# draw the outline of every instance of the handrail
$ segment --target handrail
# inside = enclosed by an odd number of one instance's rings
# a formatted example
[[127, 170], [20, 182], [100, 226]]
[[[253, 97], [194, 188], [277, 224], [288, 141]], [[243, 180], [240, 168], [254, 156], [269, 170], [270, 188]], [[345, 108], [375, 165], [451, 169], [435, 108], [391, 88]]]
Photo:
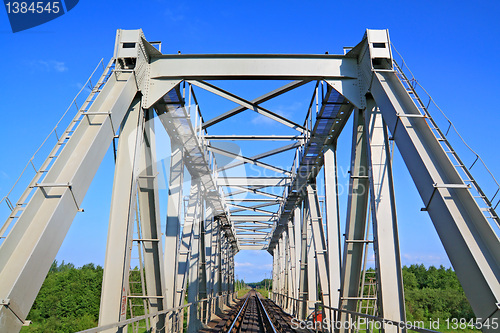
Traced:
[[59, 125], [65, 117], [73, 105], [73, 103], [76, 107], [76, 100], [87, 85], [90, 81], [99, 67], [103, 62], [103, 57], [101, 59], [85, 83], [77, 94], [73, 99], [64, 113], [54, 127], [46, 137], [42, 143], [35, 152], [29, 160], [23, 169], [20, 175], [17, 179], [14, 184], [5, 196], [0, 200], [0, 204], [8, 199], [9, 196], [16, 186], [24, 174], [24, 173], [30, 164], [32, 165], [32, 163], [37, 154], [47, 141], [53, 133], [57, 133], [56, 131]]
[[[447, 116], [444, 112], [437, 104], [431, 95], [427, 91], [418, 81], [400, 53], [397, 50], [391, 42], [392, 47], [401, 60], [402, 67], [401, 70], [406, 69], [411, 76], [410, 80], [420, 88], [426, 94], [429, 99], [426, 109], [428, 109], [431, 103], [436, 107], [447, 122], [449, 126], [445, 136], [446, 137], [451, 128], [459, 138], [464, 145], [476, 158], [472, 164], [469, 168], [469, 171], [479, 160], [495, 184], [497, 188], [495, 193], [490, 200], [485, 194], [486, 204], [495, 210], [500, 203], [500, 198], [494, 206], [493, 202], [494, 198], [500, 191], [500, 184], [495, 177], [479, 154], [470, 146], [460, 134], [454, 124]], [[398, 63], [394, 60], [393, 61], [397, 63]]]
[[[357, 312], [348, 310], [335, 308], [325, 305], [321, 302], [315, 301], [306, 301], [305, 302], [310, 303], [319, 304], [323, 308], [331, 310], [335, 312], [346, 313], [357, 317], [361, 317], [365, 318], [385, 324], [387, 324], [401, 328], [412, 330], [422, 333], [440, 333], [440, 332], [415, 326], [408, 323], [392, 320], [375, 316]], [[271, 294], [279, 296], [283, 296], [289, 299], [299, 302], [303, 302], [305, 300], [300, 300], [283, 294], [270, 291]]]
[[211, 301], [218, 298], [230, 295], [235, 293], [224, 292], [220, 295], [196, 301], [197, 302], [188, 303], [181, 306], [176, 307], [137, 317], [105, 325], [100, 326], [93, 328], [81, 331], [75, 333], [96, 333], [105, 330], [113, 328], [118, 328], [123, 327], [129, 324], [139, 321], [153, 317], [166, 314], [170, 312], [175, 312], [199, 303], [207, 301]]

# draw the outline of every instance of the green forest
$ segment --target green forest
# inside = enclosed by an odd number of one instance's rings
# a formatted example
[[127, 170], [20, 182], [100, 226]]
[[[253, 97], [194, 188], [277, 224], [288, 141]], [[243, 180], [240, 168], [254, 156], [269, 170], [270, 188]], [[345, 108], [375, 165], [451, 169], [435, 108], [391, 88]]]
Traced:
[[[93, 264], [88, 264], [78, 268], [63, 262], [59, 264], [55, 261], [52, 265], [27, 319], [33, 323], [29, 326], [23, 328], [21, 332], [73, 332], [90, 328], [97, 326], [103, 269]], [[413, 265], [403, 268], [403, 274], [407, 317], [407, 321], [428, 321], [440, 318], [442, 322], [448, 318], [464, 318], [468, 320], [473, 319], [474, 315], [455, 274], [452, 269], [447, 269], [442, 266], [438, 268], [431, 266], [427, 268], [423, 265]], [[247, 285], [258, 288], [269, 288], [272, 280], [268, 280], [255, 283], [247, 283]]]

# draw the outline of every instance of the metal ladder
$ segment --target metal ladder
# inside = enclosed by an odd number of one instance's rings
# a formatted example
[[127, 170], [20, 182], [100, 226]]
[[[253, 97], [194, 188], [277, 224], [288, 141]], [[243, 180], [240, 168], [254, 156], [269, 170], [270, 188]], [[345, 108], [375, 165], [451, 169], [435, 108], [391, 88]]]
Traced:
[[[136, 212], [136, 228], [134, 233], [136, 236], [130, 241], [132, 242], [131, 253], [135, 244], [137, 253], [137, 257], [131, 258], [131, 260], [138, 260], [139, 266], [129, 270], [129, 287], [128, 298], [130, 318], [134, 318], [135, 316], [149, 314], [149, 310], [150, 300], [146, 292], [146, 288], [143, 259], [143, 253], [144, 249], [141, 229], [140, 226], [140, 221], [137, 206], [135, 210]], [[151, 326], [150, 319], [146, 319], [142, 321], [133, 322], [132, 326], [133, 332], [136, 333], [145, 331], [149, 332]], [[139, 280], [133, 279], [133, 275], [138, 275], [134, 272], [138, 272]], [[137, 285], [140, 289], [140, 292], [137, 292]]]
[[[376, 299], [377, 297], [376, 271], [365, 271], [364, 273], [365, 277], [364, 282], [364, 286], [369, 288], [368, 289], [365, 294], [364, 288], [361, 289], [361, 296], [367, 299], [362, 299], [359, 303], [358, 312], [370, 315], [376, 315], [377, 305]], [[375, 275], [373, 276], [367, 276], [369, 275]]]
[[[0, 229], [0, 240], [7, 238], [7, 231], [12, 229], [13, 224], [21, 215], [31, 198], [33, 191], [42, 180], [59, 155], [63, 148], [74, 133], [76, 127], [84, 117], [86, 112], [95, 100], [111, 74], [110, 71], [116, 61], [112, 58], [97, 82], [97, 84], [92, 87], [91, 92], [80, 108], [76, 103], [76, 99], [78, 95], [74, 98], [70, 106], [74, 104], [78, 110], [75, 116], [63, 133], [59, 136], [57, 132], [57, 125], [65, 118], [66, 112], [35, 153], [31, 158], [12, 188], [2, 201], [5, 201], [11, 211], [9, 216], [4, 224]], [[23, 175], [25, 170], [30, 163], [35, 172], [35, 175], [17, 201], [16, 205], [13, 205], [9, 196]], [[56, 136], [57, 142], [39, 169], [36, 168], [33, 161], [37, 153], [44, 145], [53, 132]], [[91, 83], [90, 79], [97, 69], [102, 61], [102, 59], [86, 83]]]
[[[394, 66], [397, 75], [406, 90], [419, 110], [421, 110], [429, 122], [430, 127], [436, 139], [440, 142], [465, 184], [470, 184], [471, 188], [469, 190], [481, 209], [486, 218], [493, 219], [500, 227], [500, 219], [495, 211], [497, 205], [493, 207], [492, 202], [500, 191], [499, 187], [490, 200], [480, 187], [470, 172], [471, 168], [476, 164], [480, 157], [474, 152], [476, 158], [469, 168], [464, 164], [456, 152], [452, 147], [446, 136], [452, 124], [451, 123], [446, 134], [440, 129], [428, 110], [431, 100], [431, 98], [426, 106], [416, 92], [416, 79], [414, 78], [409, 79], [397, 62], [393, 61]], [[476, 193], [473, 192], [474, 189]]]
[[[357, 306], [357, 312], [363, 313], [376, 316], [377, 312], [377, 290], [376, 279], [378, 268], [375, 261], [375, 270], [371, 271], [367, 270], [367, 265], [369, 260], [369, 247], [371, 246], [376, 256], [376, 251], [372, 232], [373, 224], [371, 220], [373, 211], [370, 206], [367, 218], [366, 229], [363, 244], [363, 269], [360, 283], [359, 298]], [[368, 286], [368, 290], [365, 294], [365, 286]], [[366, 276], [368, 275], [374, 275], [372, 276]]]

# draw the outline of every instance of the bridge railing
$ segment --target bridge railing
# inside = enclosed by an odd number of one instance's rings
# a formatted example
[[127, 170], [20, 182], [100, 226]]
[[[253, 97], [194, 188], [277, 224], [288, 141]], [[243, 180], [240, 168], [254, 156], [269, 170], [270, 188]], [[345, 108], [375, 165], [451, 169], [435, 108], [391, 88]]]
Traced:
[[[207, 308], [205, 306], [210, 305], [210, 314], [199, 318], [204, 324], [208, 324], [208, 323], [216, 312], [217, 302], [221, 298], [226, 298], [224, 303], [228, 303], [236, 298], [236, 293], [225, 292], [220, 295], [199, 300], [195, 302], [185, 304], [181, 306], [163, 310], [161, 311], [144, 315], [93, 328], [77, 332], [78, 333], [97, 333], [106, 330], [116, 328], [122, 328], [128, 325], [139, 322], [139, 321], [148, 320], [161, 316], [163, 316], [170, 321], [166, 330], [166, 332], [173, 332], [182, 331], [184, 320], [184, 316], [185, 309], [195, 306], [199, 309]], [[189, 319], [188, 324], [189, 326]]]
[[406, 331], [410, 331], [422, 333], [438, 333], [440, 332], [422, 327], [425, 322], [402, 322], [379, 317], [362, 313], [326, 306], [321, 302], [300, 300], [283, 294], [270, 291], [271, 299], [285, 310], [290, 308], [293, 309], [291, 315], [295, 317], [298, 312], [299, 304], [304, 303], [307, 305], [314, 304], [314, 313], [319, 313], [327, 310], [331, 310], [331, 319], [325, 322], [324, 317], [310, 316], [305, 320], [293, 319], [292, 324], [296, 328], [305, 328], [312, 329], [316, 332], [336, 332], [343, 327], [346, 332], [353, 332], [364, 333], [380, 331], [383, 328], [395, 327], [398, 333]]

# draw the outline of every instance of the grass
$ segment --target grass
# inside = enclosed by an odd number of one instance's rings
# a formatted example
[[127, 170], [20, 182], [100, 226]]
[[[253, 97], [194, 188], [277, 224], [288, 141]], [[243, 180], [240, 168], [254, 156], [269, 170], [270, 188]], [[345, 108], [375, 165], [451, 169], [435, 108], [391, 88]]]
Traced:
[[240, 298], [247, 294], [251, 289], [249, 288], [243, 288], [245, 289], [241, 289], [237, 291], [237, 297]]
[[263, 297], [268, 298], [269, 298], [269, 295], [268, 290], [264, 289], [256, 289], [256, 291], [260, 293]]

